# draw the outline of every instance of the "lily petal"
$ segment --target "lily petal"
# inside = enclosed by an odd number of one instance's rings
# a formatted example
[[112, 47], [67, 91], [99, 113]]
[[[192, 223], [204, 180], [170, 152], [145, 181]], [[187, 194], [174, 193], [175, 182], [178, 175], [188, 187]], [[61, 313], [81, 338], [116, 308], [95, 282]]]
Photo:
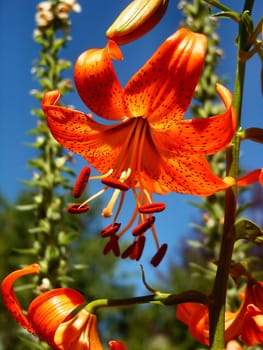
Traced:
[[75, 317], [59, 325], [54, 337], [54, 341], [60, 350], [103, 350], [98, 334], [97, 327], [97, 320], [95, 315], [90, 313], [83, 309], [75, 316]]
[[254, 346], [258, 344], [262, 344], [263, 340], [263, 314], [262, 310], [261, 310], [253, 304], [249, 304], [247, 307], [247, 313], [245, 314], [244, 321], [244, 326], [242, 332], [241, 338], [244, 343], [250, 346]]
[[54, 341], [54, 335], [58, 327], [76, 308], [85, 303], [85, 299], [82, 294], [73, 289], [69, 288], [57, 288], [44, 293], [35, 298], [31, 303], [28, 309], [28, 319], [30, 323], [34, 329], [37, 336], [41, 339], [45, 341], [54, 348], [56, 348]]
[[197, 83], [200, 75], [205, 57], [207, 38], [201, 34], [193, 33], [187, 29], [181, 28], [168, 38], [164, 42], [143, 67], [134, 75], [128, 83], [125, 89], [125, 96], [129, 109], [134, 116], [143, 116], [148, 118], [150, 123], [159, 123], [163, 124], [163, 128], [168, 129], [176, 120], [181, 119], [188, 107], [192, 98]]
[[100, 124], [93, 120], [91, 116], [74, 110], [56, 105], [60, 96], [59, 91], [52, 91], [45, 94], [42, 103], [42, 108], [46, 115], [48, 125], [54, 138], [63, 146], [71, 151], [81, 155], [101, 173], [106, 173], [115, 164], [126, 141], [129, 140], [132, 132], [131, 124], [133, 120], [129, 120], [119, 123], [114, 126], [104, 125]]
[[208, 311], [207, 307], [201, 304], [193, 303], [189, 302], [187, 303], [183, 303], [178, 305], [176, 313], [176, 318], [187, 325], [192, 336], [200, 342], [207, 345], [209, 344], [208, 318]]
[[13, 285], [17, 279], [23, 276], [33, 274], [39, 274], [40, 268], [38, 264], [32, 264], [22, 269], [14, 271], [4, 278], [1, 285], [2, 292], [3, 298], [4, 303], [8, 310], [11, 315], [15, 320], [17, 322], [28, 331], [33, 334], [35, 334], [35, 331], [28, 319], [24, 314], [20, 304], [17, 299], [14, 293]]
[[104, 49], [91, 49], [81, 54], [76, 62], [74, 70], [74, 77], [77, 90], [81, 98], [88, 108], [100, 117], [111, 120], [121, 119], [128, 115], [128, 112], [123, 100], [123, 90], [116, 75], [111, 59], [113, 58], [118, 60], [122, 60], [122, 54], [117, 44], [110, 40]]
[[159, 153], [153, 142], [145, 142], [144, 146], [144, 150], [141, 163], [140, 175], [141, 182], [148, 191], [164, 194], [173, 191], [178, 193], [198, 195], [209, 195], [221, 190], [227, 189], [230, 185], [215, 175], [212, 171], [208, 162], [203, 156], [195, 155], [188, 157], [182, 154], [180, 157], [167, 157]]
[[157, 124], [151, 125], [153, 128], [152, 136], [157, 147], [174, 155], [187, 154], [189, 155], [197, 153], [206, 155], [215, 153], [226, 147], [232, 139], [236, 128], [236, 116], [232, 104], [232, 95], [230, 91], [219, 83], [217, 86], [217, 90], [223, 101], [227, 109], [223, 113], [213, 117], [188, 120], [179, 120], [174, 123], [171, 129], [167, 130], [163, 130], [163, 124]]
[[237, 182], [238, 186], [239, 187], [243, 187], [259, 181], [260, 184], [263, 188], [263, 168], [259, 169], [256, 169], [250, 172], [239, 178]]

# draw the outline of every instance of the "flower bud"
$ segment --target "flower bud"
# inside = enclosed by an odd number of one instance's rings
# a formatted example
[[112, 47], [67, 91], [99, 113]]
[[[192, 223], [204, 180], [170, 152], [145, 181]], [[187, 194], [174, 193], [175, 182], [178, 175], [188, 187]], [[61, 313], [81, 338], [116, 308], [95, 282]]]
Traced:
[[135, 40], [139, 38], [145, 34], [149, 31], [160, 21], [164, 14], [166, 10], [168, 4], [168, 0], [133, 0], [120, 14], [114, 22], [106, 32], [106, 36], [107, 38], [115, 41], [119, 44], [125, 44]]

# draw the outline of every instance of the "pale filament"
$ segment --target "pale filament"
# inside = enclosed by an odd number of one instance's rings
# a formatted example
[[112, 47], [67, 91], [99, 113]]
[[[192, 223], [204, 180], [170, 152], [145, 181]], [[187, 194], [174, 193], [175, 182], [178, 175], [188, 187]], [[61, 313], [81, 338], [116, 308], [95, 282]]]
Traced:
[[104, 188], [93, 195], [87, 199], [87, 200], [80, 204], [79, 208], [80, 206], [80, 208], [92, 201], [94, 199], [98, 197], [104, 193], [107, 189], [107, 187], [104, 187]]
[[[115, 189], [112, 196], [107, 205], [102, 211], [102, 216], [105, 217], [111, 217], [112, 215], [113, 209], [121, 191], [120, 189]], [[131, 169], [129, 168], [128, 167], [127, 171], [123, 171], [119, 179], [120, 182], [123, 182], [128, 179], [131, 173]]]
[[101, 179], [105, 178], [109, 176], [113, 173], [113, 169], [111, 168], [107, 173], [100, 175], [90, 176], [89, 180], [94, 180]]
[[102, 214], [100, 214], [104, 217], [111, 217], [112, 215], [113, 209], [116, 202], [118, 198], [120, 191], [120, 189], [115, 189], [111, 198], [106, 207], [102, 210]]

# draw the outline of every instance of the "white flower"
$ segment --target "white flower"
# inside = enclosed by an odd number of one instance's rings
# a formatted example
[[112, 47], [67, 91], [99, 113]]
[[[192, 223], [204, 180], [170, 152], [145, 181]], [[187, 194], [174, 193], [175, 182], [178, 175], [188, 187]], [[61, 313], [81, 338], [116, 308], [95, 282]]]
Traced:
[[76, 0], [61, 0], [61, 4], [62, 3], [69, 6], [71, 9], [71, 11], [77, 12], [81, 12], [81, 8], [80, 4], [78, 4]]
[[51, 3], [48, 1], [43, 1], [39, 3], [37, 7], [37, 10], [40, 11], [50, 11], [51, 9]]
[[35, 17], [36, 23], [38, 27], [44, 27], [48, 25], [53, 19], [54, 17], [51, 11], [47, 10], [42, 10], [38, 12], [37, 12]]

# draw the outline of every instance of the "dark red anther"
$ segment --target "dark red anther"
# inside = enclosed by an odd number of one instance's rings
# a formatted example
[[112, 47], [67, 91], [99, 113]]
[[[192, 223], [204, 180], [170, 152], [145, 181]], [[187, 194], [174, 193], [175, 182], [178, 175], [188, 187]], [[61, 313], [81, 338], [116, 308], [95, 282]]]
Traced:
[[117, 223], [115, 222], [111, 224], [102, 229], [101, 234], [102, 237], [107, 237], [111, 235], [111, 234], [115, 234], [119, 229], [121, 225], [121, 223]]
[[142, 234], [147, 230], [153, 225], [155, 221], [155, 217], [153, 216], [151, 216], [148, 218], [143, 222], [135, 227], [132, 231], [133, 236], [138, 236]]
[[122, 258], [125, 259], [131, 256], [131, 254], [132, 254], [135, 247], [136, 241], [135, 241], [125, 249], [121, 255]]
[[119, 237], [117, 235], [113, 234], [111, 236], [110, 234], [110, 239], [105, 246], [103, 250], [103, 254], [105, 255], [112, 251], [115, 256], [118, 257], [120, 254], [120, 250], [118, 242]]
[[161, 212], [161, 211], [165, 210], [166, 206], [164, 203], [160, 202], [154, 202], [156, 203], [152, 203], [144, 205], [138, 208], [138, 211], [143, 214], [149, 214], [157, 212]]
[[168, 246], [166, 243], [164, 244], [158, 249], [157, 253], [153, 256], [151, 260], [151, 264], [155, 267], [157, 267], [159, 265], [163, 258], [167, 250]]
[[138, 261], [140, 259], [144, 249], [146, 238], [144, 235], [140, 235], [136, 241], [135, 240], [135, 245], [133, 251], [130, 256], [130, 258], [135, 260]]
[[129, 190], [130, 187], [125, 183], [115, 178], [111, 177], [108, 177], [101, 180], [101, 182], [105, 185], [111, 187], [115, 189], [118, 189], [122, 191], [126, 191]]
[[91, 170], [90, 169], [88, 166], [84, 166], [86, 167], [83, 167], [75, 183], [73, 190], [73, 194], [75, 198], [79, 198], [82, 194], [85, 189], [89, 179]]
[[79, 214], [89, 211], [90, 207], [87, 205], [83, 205], [79, 203], [74, 203], [76, 204], [72, 204], [68, 206], [67, 211], [70, 213], [75, 214]]

